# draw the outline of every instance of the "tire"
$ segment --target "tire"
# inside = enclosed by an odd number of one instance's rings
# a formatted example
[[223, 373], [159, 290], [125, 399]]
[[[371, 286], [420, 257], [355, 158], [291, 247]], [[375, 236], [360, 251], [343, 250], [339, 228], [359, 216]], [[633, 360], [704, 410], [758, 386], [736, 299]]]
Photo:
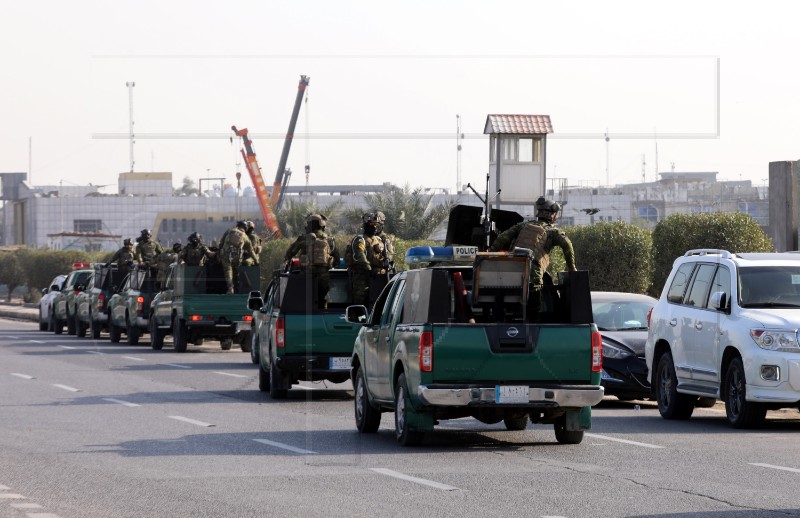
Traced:
[[677, 379], [671, 354], [667, 352], [660, 357], [655, 373], [654, 385], [659, 411], [662, 417], [669, 420], [685, 420], [690, 418], [694, 409], [694, 402], [696, 397], [678, 393], [677, 390]]
[[75, 318], [76, 336], [79, 338], [85, 338], [88, 327], [84, 322], [80, 321], [76, 314]]
[[102, 331], [101, 324], [98, 322], [93, 320], [91, 323], [91, 328], [90, 326], [91, 333], [91, 337], [94, 339], [100, 339], [101, 335], [101, 329]]
[[356, 373], [354, 405], [356, 427], [360, 433], [375, 433], [379, 429], [381, 418], [381, 414], [380, 410], [374, 408], [369, 401], [363, 368], [359, 367]]
[[119, 343], [121, 339], [122, 329], [116, 325], [112, 321], [109, 324], [109, 331], [110, 341], [113, 343]]
[[507, 430], [512, 431], [518, 431], [525, 430], [527, 427], [529, 418], [528, 415], [524, 415], [520, 417], [507, 417], [503, 419], [504, 424]]
[[286, 399], [288, 396], [288, 389], [278, 386], [284, 381], [284, 377], [280, 371], [273, 362], [270, 365], [270, 376], [269, 391], [271, 399]]
[[63, 332], [63, 321], [61, 321], [55, 317], [54, 312], [52, 313], [51, 319], [53, 332], [58, 335], [61, 335]]
[[251, 332], [251, 344], [249, 353], [250, 353], [251, 362], [254, 364], [259, 364], [259, 354], [260, 346], [258, 334], [259, 333]]
[[268, 370], [264, 369], [262, 365], [259, 362], [259, 390], [262, 392], [266, 392], [270, 391], [270, 374]]
[[220, 341], [221, 349], [226, 351], [231, 349], [233, 344], [233, 339], [231, 338], [222, 338]]
[[182, 319], [176, 317], [173, 326], [173, 332], [174, 350], [177, 352], [184, 352], [187, 350], [188, 342], [188, 330], [185, 323]]
[[251, 330], [244, 333], [240, 343], [240, 347], [243, 352], [251, 352], [252, 348], [252, 330]]
[[153, 350], [160, 350], [163, 348], [165, 333], [165, 331], [160, 330], [157, 325], [154, 315], [151, 315], [149, 320], [150, 334], [150, 345]]
[[766, 416], [766, 406], [762, 404], [746, 401], [746, 376], [741, 358], [735, 357], [729, 364], [725, 374], [724, 383], [726, 416], [730, 425], [737, 429], [758, 427], [762, 425]]
[[51, 311], [48, 318], [48, 326], [47, 330], [51, 332], [55, 332], [55, 318], [54, 313], [51, 309]]
[[66, 320], [67, 326], [67, 334], [70, 335], [76, 335], [76, 322], [75, 324], [76, 317], [74, 316], [70, 316], [68, 312], [67, 311], [67, 316]]
[[396, 439], [401, 446], [415, 446], [421, 444], [425, 433], [417, 431], [411, 429], [409, 421], [411, 411], [410, 406], [410, 399], [407, 393], [406, 377], [403, 372], [398, 379], [395, 388], [395, 433]]
[[135, 324], [131, 325], [129, 321], [126, 332], [127, 338], [127, 344], [132, 345], [138, 345], [141, 334], [141, 329]]
[[584, 435], [584, 431], [582, 430], [573, 431], [567, 430], [566, 421], [566, 414], [562, 414], [554, 424], [554, 428], [556, 439], [560, 444], [579, 444], [582, 442]]
[[43, 321], [41, 308], [39, 308], [39, 330], [42, 331], [47, 331], [49, 326], [49, 320], [47, 321]]

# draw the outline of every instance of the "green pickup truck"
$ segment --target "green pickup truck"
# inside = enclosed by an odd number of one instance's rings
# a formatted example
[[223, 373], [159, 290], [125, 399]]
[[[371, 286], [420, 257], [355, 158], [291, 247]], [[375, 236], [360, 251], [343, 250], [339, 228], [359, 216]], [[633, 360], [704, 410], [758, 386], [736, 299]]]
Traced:
[[[575, 444], [582, 442], [584, 431], [591, 427], [591, 407], [600, 402], [605, 391], [600, 387], [602, 364], [601, 336], [592, 322], [588, 272], [561, 273], [559, 284], [544, 289], [541, 318], [536, 324], [525, 318], [527, 287], [527, 258], [503, 253], [478, 254], [473, 265], [437, 266], [404, 271], [395, 276], [382, 292], [370, 313], [364, 306], [347, 307], [347, 320], [362, 326], [356, 339], [351, 362], [351, 375], [355, 391], [355, 417], [358, 430], [364, 434], [378, 431], [382, 412], [395, 412], [395, 436], [401, 445], [417, 445], [439, 420], [471, 417], [488, 424], [503, 422], [508, 430], [524, 430], [530, 422], [554, 425], [557, 442]], [[475, 252], [475, 247], [450, 247], [448, 259]], [[419, 251], [412, 248], [407, 254], [407, 262], [414, 263], [412, 255]]]
[[157, 351], [163, 348], [165, 335], [172, 334], [175, 352], [185, 352], [189, 343], [201, 345], [206, 338], [219, 340], [223, 350], [229, 350], [235, 342], [247, 353], [250, 349], [251, 339], [250, 335], [252, 315], [247, 309], [249, 292], [259, 287], [259, 265], [239, 267], [239, 284], [233, 294], [226, 294], [226, 285], [221, 267], [214, 263], [201, 266], [191, 266], [173, 263], [163, 289], [155, 295], [150, 305], [149, 326], [151, 347]]
[[300, 270], [285, 273], [276, 272], [263, 297], [257, 292], [252, 293], [247, 305], [253, 312], [252, 347], [251, 352], [254, 362], [259, 363], [259, 390], [268, 391], [273, 399], [285, 399], [289, 389], [300, 380], [310, 381], [327, 380], [338, 384], [350, 378], [349, 372], [354, 340], [361, 326], [345, 322], [345, 310], [352, 301], [348, 272], [344, 269], [333, 269], [329, 271], [330, 281], [327, 309], [319, 309], [315, 276]]

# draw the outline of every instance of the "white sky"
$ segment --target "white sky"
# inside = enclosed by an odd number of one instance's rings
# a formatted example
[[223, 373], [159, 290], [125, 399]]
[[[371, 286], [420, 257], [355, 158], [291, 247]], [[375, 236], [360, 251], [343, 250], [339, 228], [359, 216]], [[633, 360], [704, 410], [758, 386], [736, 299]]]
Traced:
[[[128, 133], [129, 110], [127, 82], [133, 80], [136, 172], [171, 171], [176, 185], [184, 178], [225, 177], [234, 182], [240, 144], [228, 142], [229, 126], [249, 127], [267, 184], [272, 184], [301, 73], [310, 77], [308, 106], [301, 111], [288, 164], [294, 173], [291, 185], [304, 184], [303, 165], [311, 163], [310, 184], [389, 182], [452, 190], [456, 184], [456, 114], [460, 115], [464, 134], [461, 181], [482, 186], [488, 166], [488, 137], [482, 134], [487, 113], [550, 114], [555, 131], [548, 141], [547, 177], [566, 177], [571, 185], [600, 185], [641, 181], [643, 156], [647, 181], [655, 179], [656, 151], [659, 171], [719, 171], [719, 179], [748, 179], [763, 186], [770, 161], [800, 159], [800, 77], [797, 2], [651, 2], [415, 1], [395, 2], [353, 1], [246, 2], [154, 1], [81, 2], [77, 1], [4, 2], [0, 24], [0, 93], [0, 172], [26, 172], [29, 166], [29, 137], [32, 141], [32, 179], [34, 184], [111, 185], [105, 192], [115, 192], [118, 173], [130, 170]], [[607, 147], [602, 137], [607, 127], [612, 139]], [[242, 163], [243, 187], [250, 183]], [[171, 138], [147, 138], [150, 133]]]

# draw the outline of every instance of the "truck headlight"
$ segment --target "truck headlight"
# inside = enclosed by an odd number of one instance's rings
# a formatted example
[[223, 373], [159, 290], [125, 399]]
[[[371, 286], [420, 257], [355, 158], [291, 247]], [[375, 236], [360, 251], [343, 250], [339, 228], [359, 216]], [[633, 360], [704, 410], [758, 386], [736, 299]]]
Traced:
[[633, 354], [630, 350], [615, 345], [607, 342], [603, 342], [603, 357], [607, 358], [618, 359], [622, 359], [627, 358], [633, 356]]
[[798, 343], [797, 330], [779, 329], [751, 329], [750, 334], [757, 345], [763, 349], [768, 350], [786, 352], [800, 352], [800, 344]]

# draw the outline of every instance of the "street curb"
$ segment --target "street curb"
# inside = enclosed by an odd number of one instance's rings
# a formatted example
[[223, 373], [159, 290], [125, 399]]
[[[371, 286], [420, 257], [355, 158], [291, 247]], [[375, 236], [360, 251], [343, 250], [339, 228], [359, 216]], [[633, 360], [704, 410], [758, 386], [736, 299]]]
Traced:
[[22, 308], [16, 309], [9, 307], [0, 307], [0, 318], [6, 318], [18, 320], [32, 321], [37, 322], [38, 320], [38, 311], [23, 310]]

